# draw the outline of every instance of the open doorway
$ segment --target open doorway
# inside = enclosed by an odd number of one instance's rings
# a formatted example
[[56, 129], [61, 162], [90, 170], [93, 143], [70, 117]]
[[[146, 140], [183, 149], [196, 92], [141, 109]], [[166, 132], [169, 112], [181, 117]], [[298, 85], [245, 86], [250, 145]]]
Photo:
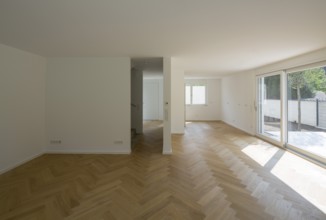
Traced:
[[[137, 147], [137, 138], [141, 140], [141, 143], [146, 143], [146, 145], [152, 151], [162, 152], [163, 144], [163, 117], [164, 107], [163, 94], [164, 88], [163, 65], [163, 58], [131, 58], [132, 72], [131, 81], [131, 123], [132, 133], [135, 132], [132, 139], [133, 145], [132, 147], [135, 151]], [[139, 78], [141, 75], [141, 81]]]

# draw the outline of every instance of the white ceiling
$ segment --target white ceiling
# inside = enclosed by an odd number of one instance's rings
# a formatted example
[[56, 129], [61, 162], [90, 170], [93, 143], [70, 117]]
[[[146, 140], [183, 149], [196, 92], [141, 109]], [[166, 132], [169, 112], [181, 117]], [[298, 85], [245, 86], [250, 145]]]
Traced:
[[0, 0], [0, 43], [15, 47], [45, 56], [117, 56], [144, 57], [159, 57], [168, 56], [175, 57], [178, 65], [185, 70], [187, 74], [225, 74], [254, 68], [322, 48], [326, 47], [326, 0]]

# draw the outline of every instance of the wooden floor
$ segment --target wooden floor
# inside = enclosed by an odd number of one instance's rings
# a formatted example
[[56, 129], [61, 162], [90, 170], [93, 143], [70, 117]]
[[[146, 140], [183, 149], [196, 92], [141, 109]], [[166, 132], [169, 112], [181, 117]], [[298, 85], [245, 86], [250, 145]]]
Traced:
[[[284, 156], [284, 151], [277, 149], [272, 156], [259, 156], [255, 161], [252, 149], [259, 150], [263, 149], [267, 152], [272, 152], [273, 147], [258, 139], [220, 122], [197, 122], [188, 124], [184, 135], [173, 135], [173, 155], [162, 155], [162, 129], [157, 122], [150, 122], [145, 124], [145, 134], [139, 137], [131, 155], [44, 155], [0, 176], [0, 219], [138, 219], [251, 219], [255, 220], [264, 219], [326, 219], [325, 214], [308, 200], [300, 194], [286, 184], [281, 172], [287, 169], [277, 169], [278, 164]], [[321, 185], [314, 198], [321, 208], [326, 204], [325, 185]], [[325, 171], [316, 169], [321, 180], [326, 178]], [[308, 189], [312, 187], [308, 183], [303, 178], [302, 183]], [[264, 147], [255, 149], [260, 144]]]

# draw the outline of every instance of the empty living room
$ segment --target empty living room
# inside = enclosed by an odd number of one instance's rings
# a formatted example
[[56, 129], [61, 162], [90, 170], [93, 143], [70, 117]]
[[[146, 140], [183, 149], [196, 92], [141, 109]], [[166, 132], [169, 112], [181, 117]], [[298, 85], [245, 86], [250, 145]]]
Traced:
[[326, 220], [326, 0], [178, 0], [174, 1], [158, 0], [0, 0], [0, 220], [27, 219], [57, 220], [64, 219], [118, 219], [161, 219], [264, 220], [269, 219], [288, 220]]

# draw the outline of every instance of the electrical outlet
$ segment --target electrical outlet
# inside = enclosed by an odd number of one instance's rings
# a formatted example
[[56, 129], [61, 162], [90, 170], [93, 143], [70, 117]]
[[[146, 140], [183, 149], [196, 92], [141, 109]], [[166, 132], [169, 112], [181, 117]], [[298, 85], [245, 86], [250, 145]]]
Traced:
[[63, 142], [60, 140], [50, 140], [50, 144], [61, 144]]

